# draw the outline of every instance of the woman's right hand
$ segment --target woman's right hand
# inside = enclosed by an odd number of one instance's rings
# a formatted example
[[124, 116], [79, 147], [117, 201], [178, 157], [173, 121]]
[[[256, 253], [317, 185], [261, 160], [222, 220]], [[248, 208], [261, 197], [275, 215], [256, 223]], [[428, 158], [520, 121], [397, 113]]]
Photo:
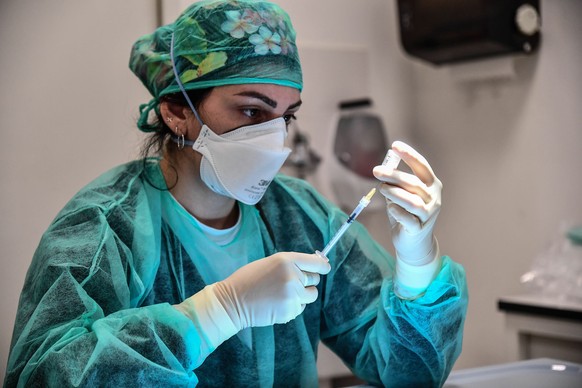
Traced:
[[321, 256], [314, 254], [308, 254], [292, 252], [281, 252], [245, 265], [224, 280], [214, 284], [212, 288], [215, 295], [224, 308], [234, 324], [240, 330], [248, 327], [267, 326], [279, 323], [287, 323], [302, 313], [306, 305], [315, 301], [318, 295], [317, 285], [321, 275], [327, 274], [331, 269], [329, 262]]

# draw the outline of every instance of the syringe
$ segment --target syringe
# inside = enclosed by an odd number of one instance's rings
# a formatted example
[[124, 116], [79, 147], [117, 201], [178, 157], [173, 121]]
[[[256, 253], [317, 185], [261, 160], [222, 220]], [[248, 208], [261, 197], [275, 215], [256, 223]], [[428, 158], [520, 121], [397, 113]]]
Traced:
[[[363, 209], [368, 206], [372, 198], [376, 192], [376, 188], [372, 188], [369, 193], [360, 200], [358, 205], [350, 215], [346, 221], [333, 237], [328, 244], [327, 244], [322, 252], [316, 251], [316, 254], [322, 254], [325, 258], [329, 252], [346, 231]], [[396, 169], [401, 161], [401, 158], [391, 149], [389, 149], [381, 165]]]
[[[376, 191], [376, 188], [372, 188], [368, 194], [361, 198], [357, 206], [349, 216], [346, 221], [329, 242], [321, 253], [325, 258], [329, 252], [346, 231], [363, 209], [368, 206], [372, 198]], [[319, 251], [316, 251], [316, 255], [320, 253]]]

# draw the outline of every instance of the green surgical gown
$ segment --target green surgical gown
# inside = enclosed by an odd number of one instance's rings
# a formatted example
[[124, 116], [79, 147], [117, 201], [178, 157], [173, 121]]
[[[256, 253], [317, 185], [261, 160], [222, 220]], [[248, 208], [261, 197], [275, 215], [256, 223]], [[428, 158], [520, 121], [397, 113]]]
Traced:
[[[318, 384], [316, 361], [319, 340], [334, 351], [356, 375], [372, 384], [397, 387], [442, 385], [460, 352], [467, 297], [464, 271], [460, 265], [444, 256], [439, 274], [421, 297], [413, 301], [400, 299], [393, 292], [393, 258], [373, 240], [360, 224], [355, 223], [338, 243], [330, 255], [332, 270], [318, 285], [320, 297], [290, 323], [252, 329], [252, 346], [245, 345], [239, 336], [233, 336], [215, 349], [208, 349], [203, 334], [193, 322], [172, 306], [201, 290], [206, 285], [190, 254], [205, 249], [192, 249], [190, 239], [163, 218], [165, 185], [157, 158], [128, 163], [109, 171], [77, 193], [57, 216], [41, 239], [26, 277], [18, 309], [4, 386], [133, 386], [189, 386], [236, 387], [251, 386], [312, 387]], [[267, 256], [279, 251], [313, 252], [321, 249], [346, 218], [345, 214], [326, 200], [304, 181], [280, 175], [271, 184], [264, 197], [251, 211], [257, 231], [254, 242]]]

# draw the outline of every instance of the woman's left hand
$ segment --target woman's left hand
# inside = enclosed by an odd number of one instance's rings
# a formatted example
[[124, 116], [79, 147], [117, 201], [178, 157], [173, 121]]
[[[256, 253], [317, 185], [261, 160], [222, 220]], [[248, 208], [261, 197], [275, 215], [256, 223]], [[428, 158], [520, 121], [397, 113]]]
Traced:
[[400, 141], [395, 141], [392, 145], [392, 149], [412, 170], [413, 174], [391, 169], [385, 166], [376, 166], [373, 171], [376, 178], [383, 182], [379, 190], [386, 198], [388, 216], [392, 230], [392, 236], [397, 258], [411, 265], [423, 265], [433, 260], [438, 254], [438, 246], [433, 235], [433, 231], [441, 206], [441, 199], [442, 183], [436, 176], [425, 158], [410, 146]]

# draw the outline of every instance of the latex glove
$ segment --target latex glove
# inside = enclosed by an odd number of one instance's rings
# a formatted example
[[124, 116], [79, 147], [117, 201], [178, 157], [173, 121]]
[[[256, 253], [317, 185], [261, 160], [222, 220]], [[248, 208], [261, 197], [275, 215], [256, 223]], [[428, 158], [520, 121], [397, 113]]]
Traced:
[[235, 326], [240, 330], [254, 326], [266, 326], [278, 323], [286, 323], [293, 319], [303, 312], [307, 304], [314, 302], [318, 296], [318, 291], [316, 287], [320, 280], [320, 274], [328, 274], [331, 268], [327, 259], [317, 255], [292, 252], [281, 252], [266, 258], [247, 264], [222, 281], [215, 283], [213, 291]]
[[[412, 174], [382, 166], [376, 166], [373, 171], [376, 178], [383, 182], [379, 190], [386, 197], [388, 217], [392, 231], [392, 238], [397, 258], [397, 273], [400, 268], [401, 275], [407, 277], [405, 283], [414, 288], [426, 287], [427, 277], [432, 280], [434, 273], [419, 273], [425, 270], [416, 271], [415, 267], [421, 267], [428, 264], [439, 265], [435, 262], [439, 257], [438, 244], [433, 234], [434, 228], [441, 206], [441, 199], [442, 183], [436, 176], [426, 159], [410, 146], [400, 141], [392, 143], [392, 148], [412, 170]], [[422, 279], [414, 280], [415, 270]]]

